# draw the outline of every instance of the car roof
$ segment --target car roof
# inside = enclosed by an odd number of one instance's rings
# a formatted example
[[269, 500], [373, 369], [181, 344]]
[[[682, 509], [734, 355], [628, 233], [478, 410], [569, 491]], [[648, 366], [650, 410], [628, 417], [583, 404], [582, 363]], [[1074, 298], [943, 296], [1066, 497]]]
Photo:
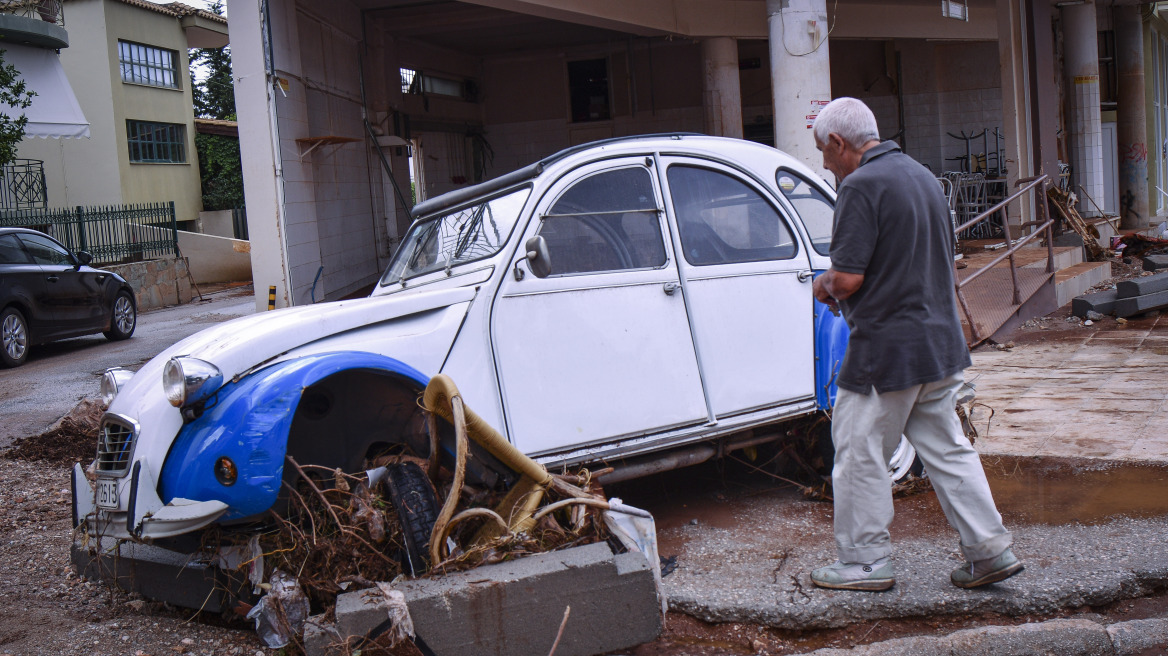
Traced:
[[24, 233], [29, 234], [33, 234], [45, 236], [50, 236], [43, 232], [30, 228], [18, 226], [0, 226], [0, 234]]
[[708, 136], [696, 133], [677, 132], [619, 137], [591, 142], [567, 148], [527, 166], [479, 184], [451, 191], [415, 205], [410, 216], [415, 219], [462, 204], [468, 201], [538, 177], [547, 169], [560, 162], [593, 152], [628, 150], [676, 150], [679, 143], [685, 142], [686, 146], [696, 146], [703, 150], [715, 149], [720, 152], [756, 150], [778, 158], [782, 166], [804, 173], [815, 174], [803, 164], [786, 153], [765, 145], [741, 139]]

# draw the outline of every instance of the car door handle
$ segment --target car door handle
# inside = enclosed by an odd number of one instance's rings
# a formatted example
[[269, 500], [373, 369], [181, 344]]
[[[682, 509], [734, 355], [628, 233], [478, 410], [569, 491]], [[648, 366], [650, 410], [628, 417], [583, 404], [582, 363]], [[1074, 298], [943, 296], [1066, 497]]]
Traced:
[[799, 282], [804, 283], [810, 280], [814, 277], [814, 272], [807, 270], [803, 270], [805, 271], [800, 271], [797, 275]]
[[666, 295], [672, 296], [680, 287], [679, 283], [671, 282], [665, 282], [663, 288], [663, 290]]
[[46, 278], [48, 282], [52, 282], [54, 283], [59, 281], [59, 277], [54, 275], [51, 275]]

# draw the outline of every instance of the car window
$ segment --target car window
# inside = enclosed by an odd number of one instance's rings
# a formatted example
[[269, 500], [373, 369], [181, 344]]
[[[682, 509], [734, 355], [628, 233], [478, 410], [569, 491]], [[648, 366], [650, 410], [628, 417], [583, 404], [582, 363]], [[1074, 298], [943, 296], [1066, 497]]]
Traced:
[[7, 235], [0, 235], [0, 264], [29, 264], [33, 262], [15, 235], [9, 234]]
[[779, 189], [796, 209], [811, 239], [813, 248], [820, 254], [829, 255], [831, 238], [834, 222], [834, 205], [818, 187], [811, 184], [803, 177], [790, 171], [780, 169], [776, 176]]
[[647, 169], [639, 165], [594, 174], [575, 183], [558, 198], [548, 213], [543, 216], [539, 232], [546, 241], [553, 275], [660, 267], [666, 263], [666, 256], [652, 179]]
[[723, 172], [691, 166], [675, 165], [668, 169], [668, 180], [685, 258], [689, 263], [697, 266], [794, 258], [798, 251], [793, 235], [774, 206], [753, 188], [740, 180]]
[[48, 265], [73, 265], [73, 261], [68, 251], [55, 242], [48, 238], [37, 235], [27, 234], [21, 234], [19, 237], [37, 264]]
[[494, 255], [506, 242], [531, 191], [529, 185], [492, 198], [483, 200], [462, 209], [412, 225], [383, 277], [382, 284], [390, 284], [406, 279]]

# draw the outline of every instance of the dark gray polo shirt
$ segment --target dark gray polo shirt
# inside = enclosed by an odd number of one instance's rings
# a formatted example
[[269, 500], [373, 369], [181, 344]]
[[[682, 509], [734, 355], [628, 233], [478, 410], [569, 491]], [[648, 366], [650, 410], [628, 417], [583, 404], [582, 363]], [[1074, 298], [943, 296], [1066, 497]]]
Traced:
[[852, 332], [837, 383], [842, 389], [865, 394], [874, 387], [881, 394], [943, 379], [968, 367], [971, 361], [958, 316], [954, 286], [954, 236], [947, 203], [933, 174], [899, 149], [895, 142], [884, 142], [864, 153], [858, 169], [846, 177], [839, 187], [830, 255], [833, 270], [865, 276], [861, 289], [839, 304]]

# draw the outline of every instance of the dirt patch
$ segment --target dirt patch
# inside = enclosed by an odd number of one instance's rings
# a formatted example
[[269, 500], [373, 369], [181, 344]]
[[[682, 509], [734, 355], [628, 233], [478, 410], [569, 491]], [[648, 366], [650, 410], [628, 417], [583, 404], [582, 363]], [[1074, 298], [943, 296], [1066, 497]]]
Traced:
[[86, 464], [94, 459], [100, 420], [105, 408], [95, 400], [85, 399], [47, 431], [39, 435], [17, 439], [9, 449], [3, 453], [4, 458], [32, 461], [72, 464], [78, 462]]

